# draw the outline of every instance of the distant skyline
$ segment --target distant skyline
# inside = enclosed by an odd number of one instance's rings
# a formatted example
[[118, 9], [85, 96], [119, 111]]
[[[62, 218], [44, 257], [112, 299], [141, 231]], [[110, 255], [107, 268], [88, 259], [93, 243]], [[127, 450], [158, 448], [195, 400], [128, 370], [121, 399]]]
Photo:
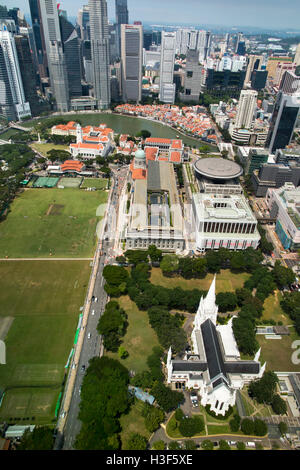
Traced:
[[[254, 26], [266, 29], [283, 29], [287, 30], [292, 29], [300, 30], [300, 0], [250, 0], [201, 0], [163, 0], [128, 0], [129, 19], [131, 23], [136, 20], [147, 22], [152, 22], [157, 24], [163, 21], [169, 23], [176, 23], [207, 24], [225, 26]], [[80, 0], [59, 0], [61, 9], [67, 10], [69, 16], [76, 16], [81, 5], [88, 4], [88, 0], [84, 1]], [[28, 0], [0, 0], [0, 4], [5, 5], [9, 8], [17, 6], [26, 14], [29, 14], [29, 5]], [[115, 16], [115, 0], [107, 0], [108, 10], [108, 16], [110, 20], [114, 20]]]

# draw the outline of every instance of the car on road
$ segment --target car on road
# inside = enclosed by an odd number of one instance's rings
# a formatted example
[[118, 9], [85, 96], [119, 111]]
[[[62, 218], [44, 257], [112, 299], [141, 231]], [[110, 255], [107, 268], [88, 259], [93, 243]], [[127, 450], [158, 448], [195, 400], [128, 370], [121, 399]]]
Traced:
[[84, 370], [85, 372], [85, 367], [86, 369], [85, 365], [82, 365], [81, 368], [82, 373]]
[[91, 337], [91, 333], [88, 333], [88, 339], [92, 338]]
[[96, 297], [95, 296], [94, 302], [98, 302], [98, 298]]
[[91, 314], [94, 315], [95, 315], [95, 310], [92, 310]]

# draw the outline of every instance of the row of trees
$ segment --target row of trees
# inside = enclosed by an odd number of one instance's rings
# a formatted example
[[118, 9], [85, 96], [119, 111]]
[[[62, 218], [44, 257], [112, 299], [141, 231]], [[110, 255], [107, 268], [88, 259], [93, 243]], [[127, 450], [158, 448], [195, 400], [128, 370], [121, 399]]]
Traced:
[[34, 159], [34, 152], [25, 144], [6, 144], [0, 146], [0, 160], [4, 160], [6, 165], [0, 165], [0, 216], [13, 200], [15, 197], [19, 188], [20, 182], [24, 180], [26, 173], [26, 168]]
[[128, 393], [129, 372], [119, 361], [104, 357], [95, 357], [91, 359], [82, 383], [80, 409], [78, 417], [82, 423], [81, 429], [75, 441], [75, 448], [78, 450], [118, 450], [120, 446], [119, 434], [121, 430], [119, 419], [121, 415], [128, 411], [132, 399]]
[[111, 301], [106, 304], [105, 311], [99, 320], [97, 328], [98, 333], [103, 336], [103, 341], [105, 349], [113, 352], [117, 351], [121, 343], [121, 339], [125, 334], [127, 326], [128, 325], [126, 312], [120, 307], [117, 301]]

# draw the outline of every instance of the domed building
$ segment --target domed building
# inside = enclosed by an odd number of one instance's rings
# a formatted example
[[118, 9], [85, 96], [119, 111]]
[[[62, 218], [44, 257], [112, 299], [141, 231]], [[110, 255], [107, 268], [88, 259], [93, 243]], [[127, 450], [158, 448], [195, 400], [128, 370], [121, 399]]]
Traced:
[[147, 175], [147, 171], [146, 156], [144, 150], [140, 147], [135, 153], [134, 159], [131, 164], [130, 167], [131, 172], [131, 176], [133, 180], [140, 179], [146, 179]]

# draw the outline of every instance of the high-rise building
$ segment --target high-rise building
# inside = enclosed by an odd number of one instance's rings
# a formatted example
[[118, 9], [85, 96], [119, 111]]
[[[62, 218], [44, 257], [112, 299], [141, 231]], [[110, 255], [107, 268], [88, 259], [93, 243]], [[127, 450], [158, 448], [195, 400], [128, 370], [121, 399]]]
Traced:
[[89, 0], [90, 20], [91, 48], [93, 75], [94, 98], [96, 98], [98, 104], [98, 108], [103, 109], [107, 109], [110, 104], [110, 70], [109, 66], [110, 62], [109, 55], [109, 38], [108, 29], [107, 6], [106, 0]]
[[184, 92], [179, 97], [184, 101], [194, 101], [198, 102], [201, 89], [202, 77], [203, 66], [199, 65], [199, 54], [197, 50], [189, 49], [187, 53], [185, 73], [184, 76]]
[[31, 12], [32, 27], [34, 38], [38, 67], [40, 78], [46, 78], [48, 75], [47, 66], [48, 68], [47, 62], [46, 47], [43, 33], [41, 15], [40, 11], [39, 0], [29, 0], [30, 14]]
[[167, 103], [174, 103], [175, 97], [176, 86], [173, 82], [174, 68], [175, 57], [176, 37], [176, 33], [163, 31], [162, 34], [161, 52], [160, 73], [160, 86], [159, 97], [160, 101]]
[[121, 53], [122, 75], [122, 91], [123, 101], [134, 101], [138, 102], [141, 100], [142, 86], [142, 70], [143, 48], [143, 31], [141, 25], [135, 25], [121, 24]]
[[280, 92], [278, 93], [271, 120], [269, 132], [266, 144], [269, 148], [270, 153], [275, 153], [276, 149], [284, 148], [290, 144], [299, 113], [300, 105], [300, 93], [297, 93], [290, 95]]
[[18, 58], [20, 70], [21, 75], [24, 89], [25, 99], [29, 102], [32, 114], [37, 115], [40, 109], [39, 104], [39, 99], [37, 93], [37, 84], [36, 73], [33, 61], [28, 37], [21, 35], [15, 35], [14, 37]]
[[115, 4], [116, 24], [116, 34], [117, 38], [118, 54], [119, 58], [121, 55], [121, 25], [124, 24], [129, 24], [129, 18], [127, 4], [127, 0], [115, 0]]
[[201, 61], [205, 61], [208, 57], [210, 53], [211, 43], [211, 32], [209, 31], [199, 31], [198, 34], [198, 41], [197, 48], [199, 51], [199, 60]]
[[294, 64], [295, 62], [296, 66], [299, 66], [300, 64], [300, 42], [297, 46], [295, 55], [294, 60]]
[[68, 86], [70, 99], [72, 97], [78, 97], [82, 95], [81, 78], [80, 51], [79, 39], [76, 30], [72, 24], [72, 23], [67, 20], [65, 16], [59, 15], [59, 19], [61, 35], [68, 79]]
[[300, 92], [300, 76], [297, 76], [294, 72], [290, 71], [286, 71], [283, 75], [283, 76], [280, 83], [279, 90], [283, 92], [283, 93], [292, 94], [296, 92]]
[[63, 48], [63, 44], [61, 36], [59, 17], [56, 0], [39, 0], [40, 15], [41, 17], [43, 34], [46, 47], [50, 80], [51, 90], [56, 103], [56, 107], [59, 112], [65, 112], [69, 110], [69, 93], [67, 69]]
[[242, 129], [240, 128], [251, 129], [252, 126], [257, 105], [257, 99], [258, 93], [254, 90], [242, 90], [240, 95], [235, 122], [235, 128]]
[[262, 64], [263, 58], [263, 56], [259, 55], [249, 55], [247, 61], [247, 67], [245, 79], [245, 85], [249, 83], [251, 79], [252, 72], [255, 70], [259, 70]]
[[31, 117], [31, 112], [29, 103], [26, 101], [16, 47], [13, 35], [4, 28], [0, 32], [0, 112], [9, 120], [20, 120], [25, 117]]
[[129, 22], [129, 18], [127, 4], [127, 0], [115, 0], [115, 7], [116, 19], [116, 23], [120, 25], [123, 24], [128, 24]]
[[80, 35], [82, 40], [88, 40], [90, 39], [90, 35], [89, 14], [89, 9], [88, 5], [83, 5], [83, 6], [78, 12], [78, 24], [80, 28]]

